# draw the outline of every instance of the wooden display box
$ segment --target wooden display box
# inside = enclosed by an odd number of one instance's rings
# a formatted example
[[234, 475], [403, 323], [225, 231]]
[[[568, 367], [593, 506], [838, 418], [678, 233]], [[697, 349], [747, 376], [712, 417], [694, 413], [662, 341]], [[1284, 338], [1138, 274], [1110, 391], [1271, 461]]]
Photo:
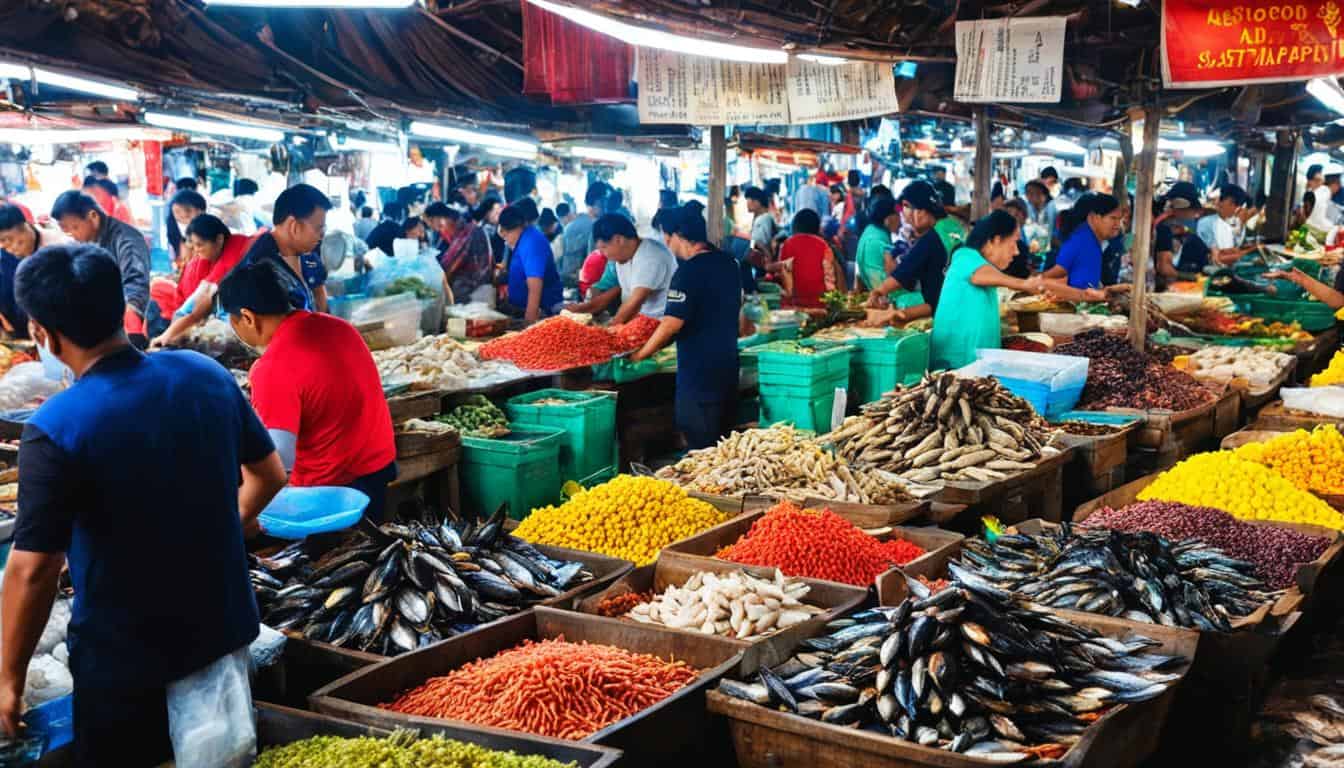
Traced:
[[[718, 560], [695, 557], [664, 551], [655, 564], [634, 569], [603, 590], [575, 600], [574, 610], [587, 614], [596, 614], [598, 607], [604, 599], [625, 594], [649, 592], [660, 594], [670, 586], [682, 586], [695, 573], [705, 571], [721, 574], [742, 570], [762, 578], [772, 578], [776, 569], [747, 566]], [[772, 666], [783, 662], [801, 639], [815, 634], [817, 627], [864, 604], [869, 596], [867, 589], [818, 580], [802, 579], [812, 589], [802, 602], [826, 609], [825, 613], [789, 628], [766, 636], [750, 639], [728, 638], [743, 647], [745, 658], [755, 663]], [[671, 631], [699, 635], [699, 630], [667, 628]]]
[[[696, 636], [641, 624], [541, 607], [351, 674], [317, 691], [309, 702], [319, 712], [385, 728], [428, 728], [450, 725], [494, 735], [517, 736], [517, 732], [459, 721], [408, 715], [377, 707], [434, 676], [445, 674], [468, 663], [517, 646], [521, 641], [563, 637], [566, 641], [598, 643], [681, 661], [702, 671], [695, 681], [652, 707], [610, 725], [582, 740], [583, 744], [598, 744], [623, 750], [630, 766], [656, 765], [681, 766], [719, 757], [714, 751], [725, 745], [712, 734], [714, 726], [705, 710], [704, 692], [721, 677], [739, 668], [744, 654], [739, 644], [704, 635]], [[533, 739], [556, 745], [571, 745], [575, 742], [532, 735]]]

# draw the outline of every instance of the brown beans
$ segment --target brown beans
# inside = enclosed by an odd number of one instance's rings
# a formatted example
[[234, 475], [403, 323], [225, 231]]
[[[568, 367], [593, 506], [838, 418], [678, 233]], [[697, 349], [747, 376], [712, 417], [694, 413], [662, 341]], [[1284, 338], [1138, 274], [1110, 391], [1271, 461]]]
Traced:
[[1231, 557], [1252, 563], [1258, 576], [1272, 588], [1283, 589], [1293, 584], [1298, 567], [1318, 558], [1329, 544], [1327, 538], [1306, 534], [1287, 527], [1256, 525], [1237, 520], [1224, 511], [1208, 507], [1199, 507], [1171, 502], [1147, 501], [1129, 505], [1120, 509], [1106, 508], [1087, 518], [1082, 525], [1128, 531], [1150, 531], [1174, 541], [1196, 539], [1224, 550]]
[[1125, 336], [1097, 330], [1080, 333], [1070, 342], [1056, 348], [1055, 353], [1090, 358], [1088, 377], [1078, 408], [1101, 409], [1112, 407], [1182, 411], [1197, 407], [1213, 399], [1210, 391], [1189, 375], [1170, 366], [1156, 356], [1135, 351]]

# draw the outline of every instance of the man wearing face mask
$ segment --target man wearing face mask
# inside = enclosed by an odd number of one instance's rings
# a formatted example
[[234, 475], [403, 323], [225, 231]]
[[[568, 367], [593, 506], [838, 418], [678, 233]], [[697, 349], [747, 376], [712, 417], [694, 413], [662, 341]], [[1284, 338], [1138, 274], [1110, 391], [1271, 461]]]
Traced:
[[244, 259], [243, 264], [264, 263], [273, 269], [293, 308], [323, 313], [327, 312], [326, 269], [317, 250], [325, 234], [327, 212], [333, 207], [330, 200], [316, 188], [306, 184], [298, 184], [282, 192], [276, 199], [273, 210], [273, 230], [257, 237]]
[[236, 268], [219, 286], [219, 299], [237, 336], [248, 346], [265, 350], [250, 372], [253, 405], [275, 443], [293, 486], [346, 486], [360, 490], [371, 498], [365, 515], [381, 523], [387, 485], [396, 478], [394, 432], [377, 368], [369, 350], [356, 328], [338, 318], [294, 308], [275, 272], [262, 264]]
[[[75, 594], [68, 642], [73, 679], [74, 761], [76, 765], [156, 765], [172, 758], [167, 711], [178, 703], [187, 677], [220, 685], [220, 696], [236, 701], [247, 697], [247, 646], [258, 634], [259, 617], [248, 576], [242, 531], [284, 485], [284, 470], [267, 433], [227, 370], [195, 352], [169, 351], [145, 355], [131, 347], [122, 326], [125, 307], [121, 274], [114, 260], [96, 245], [49, 246], [24, 260], [16, 274], [16, 292], [42, 354], [73, 375], [74, 385], [46, 401], [26, 423], [20, 448], [22, 492], [0, 608], [0, 731], [16, 735], [28, 665], [49, 616], [63, 564], [68, 563]], [[153, 582], [153, 599], [146, 599], [144, 585]]]

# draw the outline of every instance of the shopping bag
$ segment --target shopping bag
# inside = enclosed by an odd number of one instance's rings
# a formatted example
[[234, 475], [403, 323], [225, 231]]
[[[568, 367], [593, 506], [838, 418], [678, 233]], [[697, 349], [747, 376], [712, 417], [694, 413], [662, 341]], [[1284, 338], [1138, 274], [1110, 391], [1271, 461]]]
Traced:
[[170, 735], [177, 768], [246, 768], [252, 764], [256, 753], [256, 736], [249, 680], [249, 648], [245, 647], [218, 659], [200, 670], [167, 685], [167, 705]]

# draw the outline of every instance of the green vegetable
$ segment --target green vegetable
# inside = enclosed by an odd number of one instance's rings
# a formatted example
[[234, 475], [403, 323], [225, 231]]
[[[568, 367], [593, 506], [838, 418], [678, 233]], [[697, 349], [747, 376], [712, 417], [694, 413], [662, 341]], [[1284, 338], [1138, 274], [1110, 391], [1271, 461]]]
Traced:
[[428, 286], [422, 278], [414, 276], [406, 276], [394, 280], [386, 285], [382, 295], [387, 296], [405, 293], [412, 293], [419, 299], [428, 299], [435, 298], [438, 294]]
[[436, 416], [435, 420], [455, 427], [460, 433], [477, 436], [496, 437], [509, 433], [509, 426], [506, 414], [483, 395], [474, 395], [447, 413]]
[[439, 735], [408, 743], [405, 737], [399, 734], [388, 738], [317, 736], [263, 751], [254, 764], [255, 768], [324, 768], [329, 765], [345, 768], [575, 768], [575, 763], [564, 763], [542, 756], [524, 756], [511, 751], [496, 751], [474, 744], [451, 740]]

